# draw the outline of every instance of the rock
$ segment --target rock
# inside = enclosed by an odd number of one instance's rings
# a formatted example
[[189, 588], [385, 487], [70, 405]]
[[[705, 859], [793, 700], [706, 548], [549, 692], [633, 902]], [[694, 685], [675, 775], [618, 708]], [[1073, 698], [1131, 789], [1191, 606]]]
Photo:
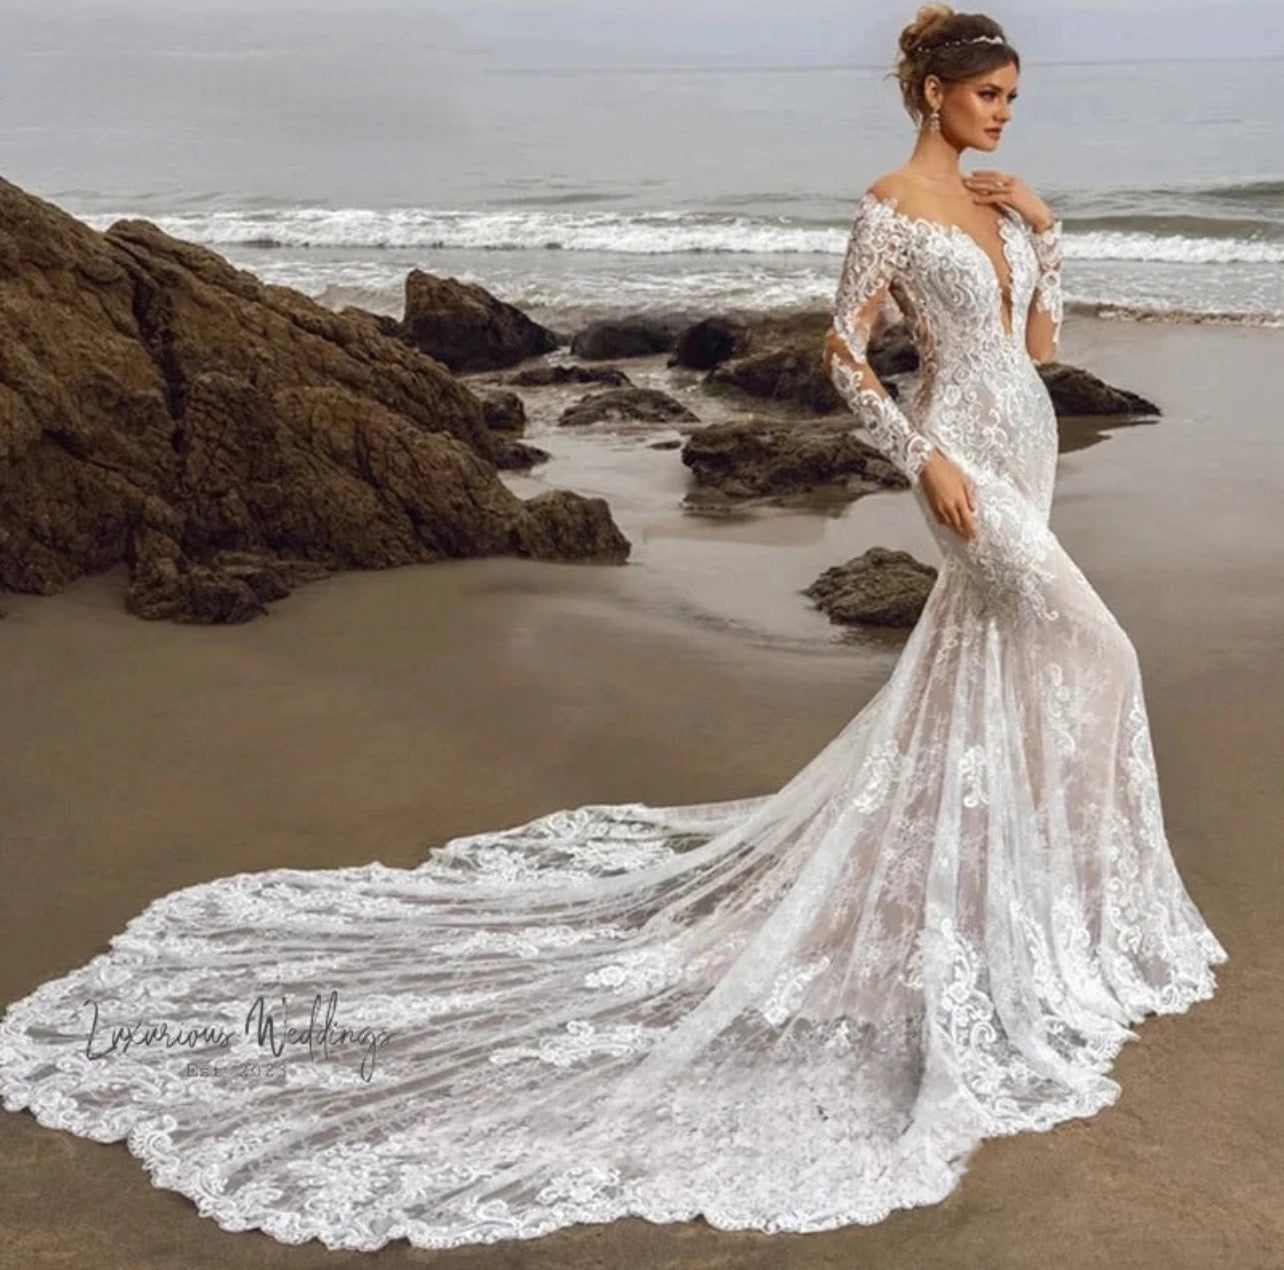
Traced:
[[[823, 361], [824, 338], [830, 327], [829, 315], [811, 311], [794, 317], [764, 320], [751, 326], [749, 351], [718, 366], [705, 377], [704, 386], [714, 392], [731, 391], [754, 399], [786, 403], [816, 415], [850, 411], [825, 371]], [[903, 327], [890, 329], [871, 343], [869, 351], [871, 367], [894, 397], [897, 391], [892, 377], [917, 367], [917, 352]]]
[[707, 370], [747, 350], [750, 337], [749, 327], [744, 321], [725, 317], [708, 317], [686, 328], [679, 335], [673, 355], [667, 365]]
[[1157, 416], [1161, 414], [1160, 408], [1152, 402], [1130, 391], [1114, 387], [1084, 369], [1059, 362], [1050, 362], [1039, 364], [1038, 369], [1052, 399], [1056, 413], [1060, 416], [1144, 415]]
[[820, 345], [809, 344], [804, 346], [784, 346], [750, 354], [723, 364], [706, 375], [705, 385], [712, 388], [732, 389], [755, 399], [790, 403], [816, 414], [830, 413], [846, 406], [822, 368]]
[[488, 428], [495, 432], [520, 434], [525, 427], [526, 419], [524, 403], [521, 397], [515, 392], [501, 390], [478, 393], [483, 411], [483, 417]]
[[573, 336], [570, 346], [571, 354], [589, 361], [644, 356], [671, 350], [687, 322], [685, 318], [638, 315], [624, 318], [601, 320], [591, 323]]
[[629, 384], [628, 376], [616, 367], [587, 367], [571, 364], [546, 365], [520, 369], [503, 376], [503, 383], [516, 386], [537, 387], [587, 382], [604, 383], [613, 386], [625, 386]]
[[526, 442], [513, 440], [507, 444], [496, 462], [497, 467], [502, 469], [525, 470], [537, 463], [547, 461], [551, 456], [549, 452]]
[[669, 422], [675, 420], [699, 422], [698, 417], [680, 402], [660, 390], [632, 387], [609, 389], [589, 394], [563, 412], [558, 420], [559, 426], [581, 426], [599, 422], [638, 421]]
[[479, 371], [506, 367], [557, 348], [562, 341], [556, 333], [530, 319], [516, 307], [499, 300], [478, 285], [438, 277], [414, 268], [407, 276], [405, 287], [405, 314], [398, 333], [413, 347], [426, 353], [456, 372]]
[[906, 325], [902, 322], [890, 327], [880, 335], [870, 341], [868, 348], [869, 360], [875, 374], [882, 378], [917, 371], [920, 361], [918, 350]]
[[906, 551], [872, 547], [859, 556], [827, 570], [802, 592], [834, 621], [845, 624], [872, 624], [897, 627], [912, 627], [917, 621], [937, 576], [937, 569], [918, 561]]
[[561, 560], [623, 561], [630, 550], [603, 501], [561, 491], [524, 502], [504, 487], [494, 464], [518, 458], [510, 440], [488, 429], [482, 403], [438, 362], [387, 335], [372, 314], [333, 312], [287, 287], [266, 285], [207, 249], [169, 237], [147, 221], [119, 220], [102, 235], [53, 206], [0, 179], [0, 589], [49, 595], [76, 578], [126, 563], [130, 573], [125, 605], [133, 614], [187, 622], [244, 621], [299, 583], [340, 568], [373, 568], [472, 556], [514, 554]]
[[872, 489], [909, 487], [906, 477], [876, 449], [855, 437], [850, 423], [842, 420], [793, 421], [750, 419], [710, 425], [694, 432], [687, 438], [681, 457], [700, 487], [716, 489], [731, 497], [757, 497], [793, 494], [825, 485], [857, 482]]
[[[621, 561], [628, 555], [629, 543], [613, 524], [609, 506], [604, 498], [587, 498], [565, 490], [550, 490], [534, 496], [523, 504], [524, 514], [515, 524], [514, 539], [515, 554], [549, 560], [576, 560], [587, 541], [613, 545], [615, 556], [608, 557], [604, 551], [599, 558]], [[614, 533], [613, 541], [608, 540], [608, 529]]]

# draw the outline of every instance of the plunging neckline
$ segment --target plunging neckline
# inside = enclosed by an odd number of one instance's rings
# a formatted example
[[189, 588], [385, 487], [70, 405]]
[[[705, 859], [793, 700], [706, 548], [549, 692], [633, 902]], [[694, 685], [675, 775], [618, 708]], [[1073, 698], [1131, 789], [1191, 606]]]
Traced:
[[[999, 329], [1009, 341], [1015, 338], [1015, 310], [1009, 308], [1013, 323], [1010, 328], [1004, 321], [1004, 285], [999, 276], [999, 270], [990, 252], [968, 231], [958, 224], [908, 214], [897, 208], [895, 196], [881, 197], [868, 190], [861, 196], [881, 206], [892, 215], [910, 224], [928, 226], [949, 235], [955, 234], [967, 240], [985, 258], [997, 292]], [[1000, 205], [998, 228], [1001, 255], [1008, 274], [1007, 290], [1010, 297], [1014, 278], [1012, 261], [1008, 253], [1008, 241], [1005, 230], [1014, 224], [1007, 209]]]

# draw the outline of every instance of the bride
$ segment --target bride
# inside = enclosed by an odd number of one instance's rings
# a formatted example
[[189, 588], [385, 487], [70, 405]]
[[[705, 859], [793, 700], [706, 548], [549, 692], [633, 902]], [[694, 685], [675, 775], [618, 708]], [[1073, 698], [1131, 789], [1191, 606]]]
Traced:
[[[1058, 430], [1036, 363], [1054, 357], [1061, 323], [1060, 223], [1022, 181], [995, 171], [959, 174], [962, 149], [993, 150], [1010, 117], [1020, 61], [994, 20], [928, 4], [901, 34], [898, 73], [907, 108], [922, 125], [911, 158], [858, 198], [824, 364], [860, 425], [908, 478], [944, 557], [935, 585], [888, 682], [817, 756], [775, 793], [697, 805], [591, 804], [446, 843], [418, 866], [241, 872], [158, 898], [89, 963], [10, 1006], [0, 1026], [0, 1083], [6, 1108], [102, 1143], [124, 1139], [158, 1186], [182, 1192], [223, 1228], [369, 1250], [398, 1238], [431, 1248], [521, 1238], [634, 1213], [664, 1223], [701, 1216], [718, 1228], [802, 1232], [879, 1221], [894, 1209], [938, 1202], [955, 1187], [979, 1141], [1095, 1114], [1121, 1092], [1107, 1072], [1136, 1022], [1211, 997], [1225, 952], [1183, 887], [1167, 845], [1137, 657], [1129, 639], [1048, 527]], [[891, 399], [864, 359], [876, 318], [894, 301], [915, 332], [923, 370], [911, 401]]]

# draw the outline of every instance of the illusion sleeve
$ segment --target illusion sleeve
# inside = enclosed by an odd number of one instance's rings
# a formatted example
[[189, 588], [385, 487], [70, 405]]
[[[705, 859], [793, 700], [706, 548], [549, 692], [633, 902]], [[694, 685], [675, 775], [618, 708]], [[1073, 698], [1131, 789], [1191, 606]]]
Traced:
[[[827, 351], [826, 370], [837, 391], [855, 415], [871, 443], [914, 483], [933, 449], [932, 443], [917, 431], [867, 363], [867, 347], [877, 318], [886, 301], [901, 241], [901, 224], [891, 208], [877, 199], [864, 198], [859, 202], [850, 232], [836, 293], [832, 329], [837, 336], [837, 348]], [[836, 342], [832, 332], [828, 344]]]
[[1062, 271], [1062, 222], [1055, 219], [1048, 228], [1040, 232], [1028, 231], [1039, 267], [1031, 305], [1031, 314], [1042, 312], [1049, 316], [1051, 327], [1052, 358], [1057, 356], [1063, 313]]

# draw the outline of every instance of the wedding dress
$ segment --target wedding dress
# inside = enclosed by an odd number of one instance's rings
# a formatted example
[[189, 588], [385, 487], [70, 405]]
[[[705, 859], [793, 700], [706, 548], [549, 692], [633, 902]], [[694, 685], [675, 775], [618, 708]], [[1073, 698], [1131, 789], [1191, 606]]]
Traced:
[[[247, 872], [191, 886], [154, 901], [87, 964], [10, 1006], [0, 1026], [0, 1081], [5, 1107], [98, 1142], [125, 1139], [157, 1186], [182, 1192], [223, 1228], [369, 1250], [397, 1238], [430, 1248], [520, 1238], [633, 1213], [663, 1223], [702, 1215], [716, 1228], [803, 1232], [882, 1220], [891, 1210], [939, 1201], [955, 1187], [978, 1141], [1094, 1114], [1121, 1092], [1106, 1072], [1145, 1014], [1181, 1012], [1215, 992], [1213, 966], [1228, 956], [1183, 888], [1166, 840], [1138, 662], [1128, 638], [1048, 527], [1058, 438], [1050, 399], [1023, 342], [1031, 306], [1061, 320], [1060, 222], [1037, 236], [1014, 211], [999, 210], [1005, 289], [992, 256], [963, 228], [914, 217], [869, 191], [858, 200], [833, 318], [852, 356], [834, 361], [831, 377], [874, 442], [905, 471], [944, 556], [936, 583], [888, 681], [813, 760], [773, 794], [695, 805], [589, 804], [446, 843], [411, 870], [384, 866]], [[890, 297], [913, 322], [923, 362], [917, 390], [903, 409], [863, 366], [870, 328]], [[969, 542], [934, 520], [916, 477], [936, 445], [976, 481], [977, 537]]]

